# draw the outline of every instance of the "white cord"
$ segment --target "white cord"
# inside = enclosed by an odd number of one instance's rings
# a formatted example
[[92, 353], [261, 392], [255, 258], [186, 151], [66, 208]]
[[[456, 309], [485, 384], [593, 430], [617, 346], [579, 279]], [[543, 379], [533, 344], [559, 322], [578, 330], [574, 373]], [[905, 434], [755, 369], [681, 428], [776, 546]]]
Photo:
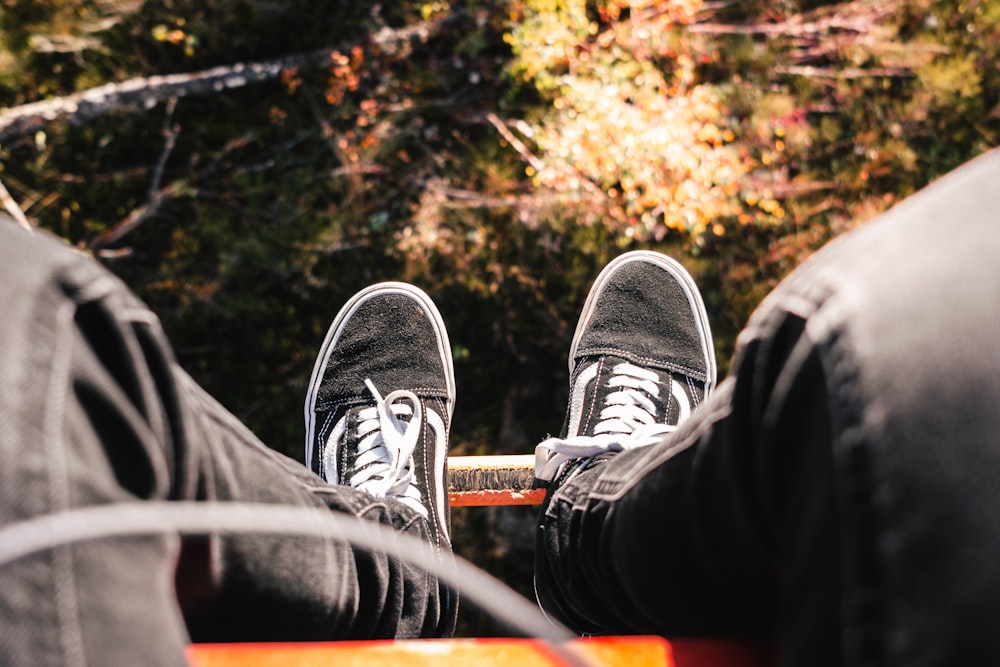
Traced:
[[380, 551], [432, 573], [495, 618], [527, 636], [546, 641], [565, 663], [573, 667], [595, 667], [594, 659], [561, 643], [576, 637], [570, 630], [546, 618], [537, 606], [498, 580], [459, 557], [445, 559], [426, 541], [380, 524], [337, 512], [269, 504], [183, 501], [152, 501], [93, 506], [63, 511], [8, 525], [0, 529], [0, 567], [34, 553], [77, 542], [107, 538], [163, 533], [206, 534], [217, 533], [291, 535], [342, 539], [367, 550]]

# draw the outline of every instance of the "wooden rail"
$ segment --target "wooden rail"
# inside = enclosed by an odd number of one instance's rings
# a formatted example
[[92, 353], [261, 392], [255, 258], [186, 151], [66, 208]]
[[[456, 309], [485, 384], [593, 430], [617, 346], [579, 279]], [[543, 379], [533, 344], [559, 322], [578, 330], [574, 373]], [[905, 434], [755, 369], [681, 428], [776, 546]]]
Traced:
[[449, 500], [452, 507], [504, 505], [539, 505], [544, 497], [544, 489], [534, 489], [534, 455], [499, 455], [495, 456], [457, 456], [448, 458]]

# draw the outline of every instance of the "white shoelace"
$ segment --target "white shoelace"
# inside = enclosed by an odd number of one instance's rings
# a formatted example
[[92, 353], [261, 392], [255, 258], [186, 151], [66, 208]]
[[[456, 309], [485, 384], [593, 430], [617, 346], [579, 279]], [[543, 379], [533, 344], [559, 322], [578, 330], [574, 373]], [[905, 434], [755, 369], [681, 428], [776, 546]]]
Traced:
[[375, 399], [375, 405], [360, 410], [358, 414], [358, 451], [350, 484], [377, 497], [395, 497], [427, 518], [428, 512], [414, 483], [413, 456], [421, 432], [423, 415], [420, 400], [413, 392], [406, 390], [393, 391], [383, 398], [369, 378], [364, 382]]
[[[614, 367], [607, 386], [621, 388], [607, 396], [593, 435], [576, 435], [563, 438], [548, 438], [535, 447], [535, 474], [538, 479], [551, 482], [569, 461], [609, 452], [617, 452], [658, 443], [663, 435], [677, 429], [676, 425], [656, 423], [654, 398], [659, 398], [661, 386], [656, 373], [624, 361]], [[683, 421], [691, 411], [685, 396], [683, 400], [678, 400], [681, 412], [679, 422]], [[679, 399], [678, 387], [672, 392]]]

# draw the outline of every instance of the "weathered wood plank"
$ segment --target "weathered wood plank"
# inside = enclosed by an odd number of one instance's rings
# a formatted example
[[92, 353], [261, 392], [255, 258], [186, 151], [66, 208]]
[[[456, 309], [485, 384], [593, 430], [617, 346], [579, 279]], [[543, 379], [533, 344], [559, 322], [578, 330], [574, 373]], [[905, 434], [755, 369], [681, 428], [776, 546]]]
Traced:
[[495, 456], [466, 456], [448, 457], [449, 483], [449, 498], [451, 506], [524, 505], [540, 505], [544, 497], [544, 489], [534, 489], [534, 455], [499, 455]]

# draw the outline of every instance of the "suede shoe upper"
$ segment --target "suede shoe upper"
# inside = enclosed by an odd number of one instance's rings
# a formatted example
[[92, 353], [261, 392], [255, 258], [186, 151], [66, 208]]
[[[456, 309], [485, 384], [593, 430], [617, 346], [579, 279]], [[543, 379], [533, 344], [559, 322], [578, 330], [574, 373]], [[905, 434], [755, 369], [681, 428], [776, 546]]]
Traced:
[[380, 283], [359, 292], [341, 310], [329, 328], [313, 370], [305, 405], [306, 439], [306, 464], [330, 483], [354, 486], [376, 497], [393, 498], [429, 519], [433, 541], [443, 548], [450, 549], [450, 518], [447, 497], [446, 466], [448, 435], [455, 397], [455, 383], [450, 345], [442, 319], [430, 298], [416, 287], [402, 283]]
[[558, 481], [575, 468], [569, 463], [585, 461], [600, 454], [656, 444], [690, 415], [715, 386], [716, 365], [708, 318], [700, 295], [691, 277], [676, 261], [657, 253], [639, 250], [617, 258], [601, 272], [589, 294], [576, 330], [569, 354], [570, 394], [566, 418], [560, 437], [544, 440], [536, 449], [536, 477], [543, 482]]

